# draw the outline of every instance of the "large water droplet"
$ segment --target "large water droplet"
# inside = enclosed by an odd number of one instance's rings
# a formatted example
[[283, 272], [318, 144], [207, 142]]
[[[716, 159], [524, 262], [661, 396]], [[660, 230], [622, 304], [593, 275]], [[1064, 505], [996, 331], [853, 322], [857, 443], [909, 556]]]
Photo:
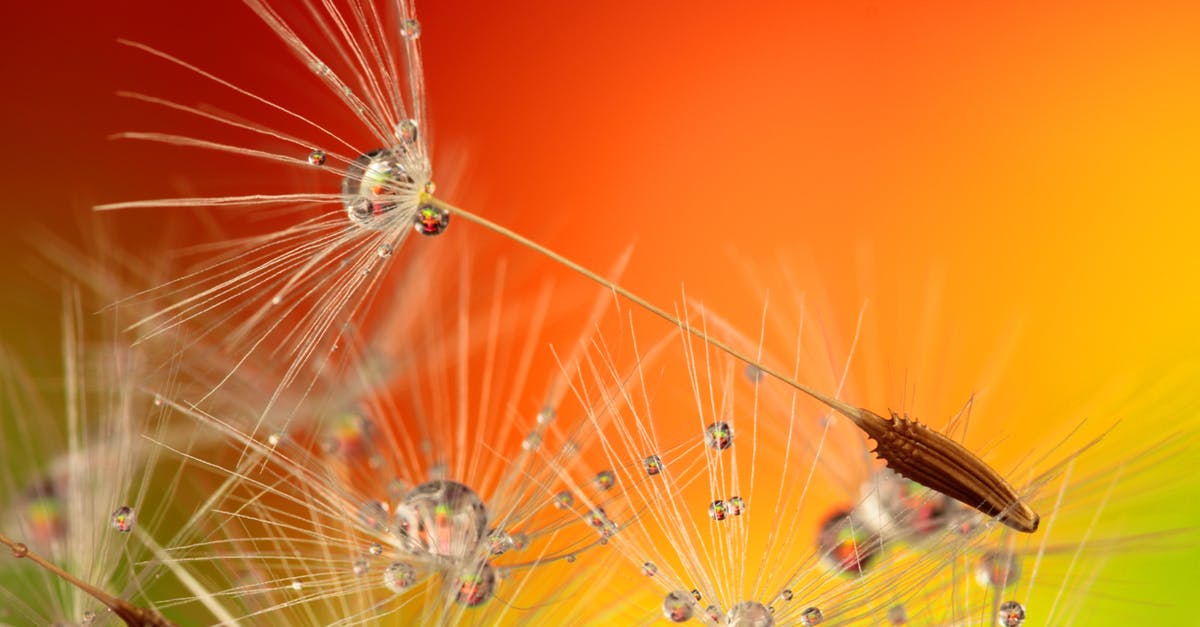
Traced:
[[397, 526], [403, 530], [406, 535], [415, 540], [418, 547], [431, 554], [461, 558], [473, 553], [479, 545], [488, 529], [488, 519], [485, 504], [475, 492], [463, 484], [447, 480], [434, 480], [417, 486], [405, 496], [403, 502], [396, 509]]
[[444, 232], [448, 227], [450, 219], [450, 215], [449, 211], [437, 207], [432, 204], [427, 203], [421, 205], [414, 217], [414, 230], [422, 235], [431, 236], [438, 235]]
[[400, 150], [378, 149], [360, 156], [349, 166], [343, 179], [341, 188], [344, 206], [351, 221], [362, 226], [376, 227], [383, 218], [403, 205], [415, 202], [417, 192], [415, 181]]
[[733, 606], [728, 613], [727, 624], [734, 627], [773, 627], [775, 622], [772, 614], [766, 606], [754, 601], [743, 601]]
[[662, 607], [664, 616], [669, 620], [676, 622], [684, 622], [690, 619], [694, 614], [693, 599], [685, 592], [676, 590], [669, 593], [665, 596]]

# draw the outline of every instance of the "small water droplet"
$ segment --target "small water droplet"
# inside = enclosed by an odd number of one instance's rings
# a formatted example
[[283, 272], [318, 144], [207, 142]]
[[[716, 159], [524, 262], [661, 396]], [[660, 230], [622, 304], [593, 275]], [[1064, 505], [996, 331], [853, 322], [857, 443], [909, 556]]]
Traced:
[[402, 562], [393, 562], [384, 570], [383, 577], [384, 586], [389, 590], [395, 593], [400, 593], [416, 584], [417, 575], [416, 570], [409, 564]]
[[268, 438], [268, 443], [272, 446], [278, 446], [285, 436], [280, 432], [276, 432], [271, 434]]
[[691, 589], [690, 593], [693, 599], [698, 602], [702, 599], [702, 593], [697, 589]]
[[29, 552], [29, 550], [26, 544], [20, 542], [16, 542], [12, 547], [12, 553], [15, 558], [23, 558], [27, 556]]
[[393, 255], [394, 249], [392, 245], [386, 244], [380, 244], [377, 249], [377, 255], [381, 258], [387, 259]]
[[567, 563], [574, 563], [577, 559], [575, 554], [567, 554], [564, 558]]
[[744, 371], [745, 375], [750, 382], [757, 383], [761, 381], [764, 375], [763, 370], [754, 364], [747, 364]]
[[126, 533], [132, 530], [136, 522], [136, 512], [129, 506], [121, 506], [115, 510], [111, 515], [111, 523], [113, 528], [120, 532]]
[[524, 450], [531, 451], [535, 450], [542, 444], [542, 436], [537, 432], [532, 432], [526, 436], [522, 442], [522, 447]]
[[786, 601], [791, 601], [794, 597], [794, 592], [790, 589], [784, 589], [781, 593], [781, 598]]
[[1002, 627], [1020, 627], [1025, 622], [1026, 614], [1024, 607], [1019, 603], [1015, 601], [1007, 601], [1001, 604], [997, 612], [997, 623]]
[[318, 149], [314, 149], [309, 154], [307, 158], [309, 164], [315, 166], [323, 166], [326, 162], [327, 157], [325, 152]]
[[615, 474], [609, 470], [603, 470], [595, 476], [594, 481], [597, 488], [602, 491], [610, 490], [615, 485], [616, 479]]
[[686, 592], [676, 590], [669, 593], [665, 596], [662, 607], [664, 616], [669, 620], [673, 622], [685, 622], [692, 618], [694, 611], [693, 602]]
[[657, 574], [658, 570], [657, 566], [651, 562], [644, 562], [642, 569], [642, 575], [649, 577], [653, 576]]
[[810, 627], [821, 624], [824, 620], [823, 614], [819, 608], [815, 607], [809, 607], [804, 610], [801, 615], [801, 624], [805, 627]]
[[711, 503], [708, 509], [709, 517], [716, 521], [723, 521], [727, 516], [728, 512], [728, 508], [726, 504], [723, 500], [716, 500]]
[[292, 582], [291, 587], [294, 591], [302, 591], [303, 587], [303, 583], [297, 580]]
[[159, 394], [155, 394], [153, 401], [154, 406], [161, 407], [164, 403], [163, 397]]
[[377, 543], [372, 543], [368, 548], [368, 553], [373, 556], [379, 556], [383, 554], [383, 546]]
[[553, 500], [554, 506], [558, 509], [567, 509], [572, 507], [574, 503], [574, 499], [571, 493], [567, 491], [561, 491], [555, 495]]
[[746, 510], [746, 502], [741, 496], [733, 496], [727, 502], [730, 513], [735, 516], [739, 516]]
[[705, 441], [708, 446], [716, 450], [723, 450], [728, 448], [732, 445], [733, 435], [732, 427], [726, 422], [722, 421], [711, 423], [705, 430]]
[[976, 580], [980, 585], [1002, 589], [1014, 585], [1020, 577], [1020, 565], [1016, 556], [1010, 553], [1001, 553], [993, 551], [989, 551], [982, 556], [976, 570]]
[[556, 416], [555, 410], [551, 407], [544, 407], [537, 415], [536, 419], [538, 424], [547, 424], [553, 421]]
[[491, 532], [488, 537], [488, 544], [490, 553], [495, 556], [501, 555], [509, 550], [513, 548], [514, 543], [510, 535], [504, 531], [498, 529]]
[[353, 562], [352, 571], [356, 576], [362, 576], [368, 573], [369, 567], [368, 561], [364, 559], [358, 559]]
[[429, 195], [433, 195], [435, 192], [437, 187], [434, 181], [430, 180], [425, 183], [424, 188], [424, 192]]
[[496, 575], [492, 566], [488, 562], [483, 562], [476, 567], [474, 571], [460, 574], [455, 581], [455, 586], [457, 590], [455, 598], [456, 602], [467, 607], [477, 607], [492, 597], [496, 584]]
[[404, 20], [401, 27], [401, 34], [406, 39], [414, 40], [419, 38], [421, 33], [421, 26], [418, 20], [411, 18]]
[[643, 460], [643, 465], [647, 475], [652, 476], [660, 474], [663, 468], [663, 464], [661, 458], [657, 455], [650, 455]]
[[443, 233], [448, 227], [450, 219], [450, 213], [431, 204], [423, 204], [418, 209], [414, 217], [414, 230], [422, 235], [433, 236]]
[[901, 605], [896, 605], [888, 609], [887, 618], [892, 625], [906, 625], [909, 621], [906, 609]]

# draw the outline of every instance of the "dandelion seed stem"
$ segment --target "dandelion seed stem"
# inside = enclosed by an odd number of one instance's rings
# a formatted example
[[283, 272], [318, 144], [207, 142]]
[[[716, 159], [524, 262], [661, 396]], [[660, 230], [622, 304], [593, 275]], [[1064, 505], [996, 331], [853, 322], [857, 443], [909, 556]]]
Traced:
[[29, 560], [91, 596], [104, 605], [131, 627], [176, 627], [173, 623], [155, 613], [133, 605], [128, 602], [113, 596], [69, 573], [28, 548], [24, 543], [18, 542], [0, 533], [0, 543], [9, 547], [19, 557]]
[[[727, 344], [684, 322], [680, 318], [653, 304], [594, 271], [514, 231], [483, 217], [431, 196], [422, 200], [442, 210], [461, 217], [530, 248], [578, 273], [713, 347], [744, 363], [752, 365], [760, 371], [833, 409], [851, 420], [859, 429], [878, 442], [882, 436], [894, 442], [907, 439], [908, 433], [924, 431], [898, 431], [892, 427], [894, 422], [863, 408], [859, 408], [822, 393], [799, 382], [768, 366], [763, 365]], [[998, 473], [972, 453], [959, 445], [958, 452], [972, 458], [963, 465], [978, 473], [969, 477], [1006, 493], [1002, 502], [962, 502], [985, 513], [1007, 512], [998, 520], [1019, 531], [1029, 532], [1035, 529], [1037, 517], [1029, 507], [1021, 501]], [[880, 456], [890, 463], [896, 461], [912, 466], [911, 460], [895, 460], [888, 457], [890, 450], [924, 450], [929, 442], [913, 439], [904, 444], [879, 451]], [[1014, 520], [1013, 512], [1029, 514], [1026, 521]]]

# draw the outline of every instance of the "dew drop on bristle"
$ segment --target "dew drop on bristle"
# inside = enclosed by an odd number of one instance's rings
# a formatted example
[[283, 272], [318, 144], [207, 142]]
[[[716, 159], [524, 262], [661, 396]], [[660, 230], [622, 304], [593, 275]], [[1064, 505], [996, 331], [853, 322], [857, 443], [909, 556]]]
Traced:
[[785, 589], [781, 592], [780, 596], [783, 600], [787, 601], [791, 601], [794, 597], [794, 592], [790, 589]]
[[663, 468], [663, 464], [661, 458], [657, 455], [650, 455], [644, 459], [643, 464], [645, 471], [648, 476], [652, 476], [660, 474]]
[[602, 491], [610, 490], [616, 484], [616, 478], [614, 473], [608, 469], [600, 472], [595, 476], [594, 481], [597, 488]]
[[372, 543], [368, 548], [368, 553], [373, 556], [379, 556], [383, 554], [383, 546], [377, 543]]
[[485, 504], [475, 492], [463, 484], [446, 480], [434, 480], [417, 486], [405, 496], [403, 502], [396, 509], [397, 523], [407, 525], [407, 535], [417, 539], [422, 548], [432, 554], [460, 558], [475, 550], [488, 530], [488, 519]]
[[309, 153], [307, 159], [309, 164], [315, 166], [322, 166], [326, 163], [327, 157], [325, 152], [319, 149], [315, 149]]
[[743, 601], [734, 605], [730, 610], [726, 619], [726, 624], [733, 627], [773, 627], [775, 622], [771, 611], [764, 605], [755, 601]]
[[497, 529], [491, 532], [488, 537], [488, 547], [491, 554], [497, 556], [502, 554], [512, 549], [514, 545], [513, 540], [509, 534], [502, 530]]
[[359, 517], [363, 524], [369, 528], [378, 531], [388, 531], [388, 514], [383, 504], [378, 501], [368, 501], [360, 508]]
[[901, 605], [897, 605], [890, 608], [887, 613], [887, 619], [890, 624], [898, 626], [907, 625], [909, 621], [908, 615], [906, 609]]
[[980, 585], [1002, 589], [1012, 586], [1020, 579], [1020, 565], [1016, 556], [1012, 554], [989, 551], [982, 556], [976, 570], [976, 580]]
[[762, 369], [753, 364], [749, 364], [745, 367], [744, 374], [748, 380], [753, 383], [758, 383], [763, 379], [764, 373]]
[[13, 556], [16, 558], [23, 558], [27, 556], [29, 552], [28, 546], [26, 544], [19, 542], [13, 544], [12, 548], [11, 548]]
[[369, 571], [369, 562], [364, 559], [358, 559], [353, 562], [352, 569], [353, 574], [357, 576], [364, 576]]
[[115, 510], [111, 515], [111, 523], [113, 528], [120, 532], [126, 533], [132, 530], [136, 522], [136, 514], [132, 507], [126, 506], [121, 506]]
[[731, 514], [735, 516], [739, 516], [746, 510], [746, 502], [741, 496], [732, 496], [727, 502], [728, 508]]
[[538, 424], [544, 425], [553, 421], [556, 416], [555, 410], [551, 407], [544, 407], [537, 415], [536, 420]]
[[728, 512], [728, 508], [725, 502], [721, 500], [716, 500], [711, 503], [708, 509], [708, 513], [711, 518], [716, 521], [723, 521], [727, 516]]
[[377, 149], [360, 156], [351, 163], [342, 181], [341, 189], [344, 205], [352, 222], [365, 227], [377, 227], [379, 219], [398, 208], [403, 197], [415, 198], [415, 181], [405, 166], [397, 150]]
[[720, 625], [725, 622], [725, 617], [720, 607], [714, 604], [710, 604], [705, 608], [704, 612], [710, 622]]
[[1006, 601], [999, 606], [997, 613], [997, 622], [1000, 627], [1020, 627], [1024, 623], [1026, 616], [1024, 607], [1019, 603], [1015, 601]]
[[383, 571], [383, 582], [385, 587], [389, 590], [395, 593], [401, 593], [410, 588], [416, 583], [417, 575], [416, 571], [411, 565], [404, 562], [393, 562]]
[[823, 614], [819, 608], [815, 607], [809, 607], [804, 610], [801, 615], [801, 624], [806, 627], [810, 627], [821, 624], [824, 622]]
[[702, 599], [702, 593], [697, 589], [692, 589], [690, 592], [694, 600], [698, 602]]
[[443, 233], [448, 227], [450, 219], [450, 213], [431, 204], [423, 204], [418, 209], [414, 217], [414, 230], [422, 235], [433, 236]]
[[88, 610], [82, 613], [81, 620], [81, 625], [90, 625], [94, 623], [97, 615], [94, 611]]
[[716, 450], [723, 450], [727, 449], [732, 445], [733, 435], [733, 431], [730, 425], [723, 421], [718, 421], [708, 426], [705, 431], [705, 441], [708, 446]]
[[524, 450], [531, 451], [536, 450], [542, 444], [542, 436], [536, 432], [532, 432], [523, 439], [522, 443], [522, 447]]
[[389, 258], [393, 255], [394, 251], [393, 245], [385, 244], [380, 244], [377, 248], [376, 252], [378, 257], [385, 259]]
[[658, 570], [657, 566], [651, 562], [644, 562], [642, 569], [642, 573], [644, 576], [651, 577], [657, 574]]
[[669, 620], [673, 622], [685, 622], [692, 618], [694, 610], [693, 607], [693, 601], [686, 592], [680, 591], [672, 591], [665, 596], [662, 607], [664, 616]]
[[492, 597], [496, 584], [496, 575], [492, 566], [488, 562], [483, 562], [472, 569], [473, 572], [466, 572], [459, 575], [455, 581], [456, 594], [455, 599], [459, 604], [468, 607], [477, 607]]
[[574, 503], [573, 495], [567, 491], [561, 491], [554, 496], [553, 501], [554, 506], [558, 509], [568, 509], [572, 507]]
[[401, 26], [401, 34], [405, 39], [414, 40], [419, 38], [421, 33], [421, 26], [418, 20], [409, 18], [404, 20]]

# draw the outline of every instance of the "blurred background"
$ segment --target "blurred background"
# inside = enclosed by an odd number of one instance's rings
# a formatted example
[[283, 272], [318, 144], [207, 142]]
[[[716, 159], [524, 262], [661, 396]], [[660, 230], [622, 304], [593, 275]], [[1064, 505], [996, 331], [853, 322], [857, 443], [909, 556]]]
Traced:
[[[767, 293], [772, 303], [792, 303], [800, 291], [837, 343], [848, 344], [860, 311], [866, 311], [855, 369], [862, 405], [905, 410], [939, 426], [976, 393], [969, 441], [999, 441], [992, 460], [1014, 462], [1032, 446], [1048, 449], [1081, 420], [1092, 434], [1120, 419], [1130, 451], [1176, 430], [1193, 433], [1200, 424], [1200, 253], [1200, 70], [1199, 7], [1186, 3], [1027, 3], [969, 7], [954, 3], [764, 3], [734, 10], [728, 3], [692, 2], [684, 10], [635, 2], [430, 2], [420, 5], [435, 166], [441, 195], [596, 268], [607, 268], [630, 243], [635, 246], [624, 284], [662, 304], [694, 297], [753, 333]], [[106, 139], [123, 130], [186, 131], [187, 118], [117, 97], [122, 88], [238, 110], [229, 92], [116, 42], [119, 36], [155, 46], [281, 102], [302, 102], [315, 85], [262, 22], [236, 1], [174, 7], [140, 2], [5, 7], [3, 123], [6, 147], [0, 215], [2, 338], [39, 373], [53, 374], [58, 362], [59, 281], [37, 254], [44, 230], [86, 247], [103, 228], [123, 246], [153, 256], [238, 226], [160, 210], [91, 215], [98, 202], [209, 194], [260, 183], [225, 157]], [[1200, 549], [1190, 546], [1168, 555], [1128, 555], [1102, 579], [1125, 597], [1102, 603], [1086, 625], [1125, 624], [1143, 617], [1192, 620], [1188, 595]], [[1178, 464], [1160, 471], [1172, 491], [1152, 509], [1130, 495], [1124, 532], [1195, 525], [1200, 521], [1200, 480], [1177, 474]]]

